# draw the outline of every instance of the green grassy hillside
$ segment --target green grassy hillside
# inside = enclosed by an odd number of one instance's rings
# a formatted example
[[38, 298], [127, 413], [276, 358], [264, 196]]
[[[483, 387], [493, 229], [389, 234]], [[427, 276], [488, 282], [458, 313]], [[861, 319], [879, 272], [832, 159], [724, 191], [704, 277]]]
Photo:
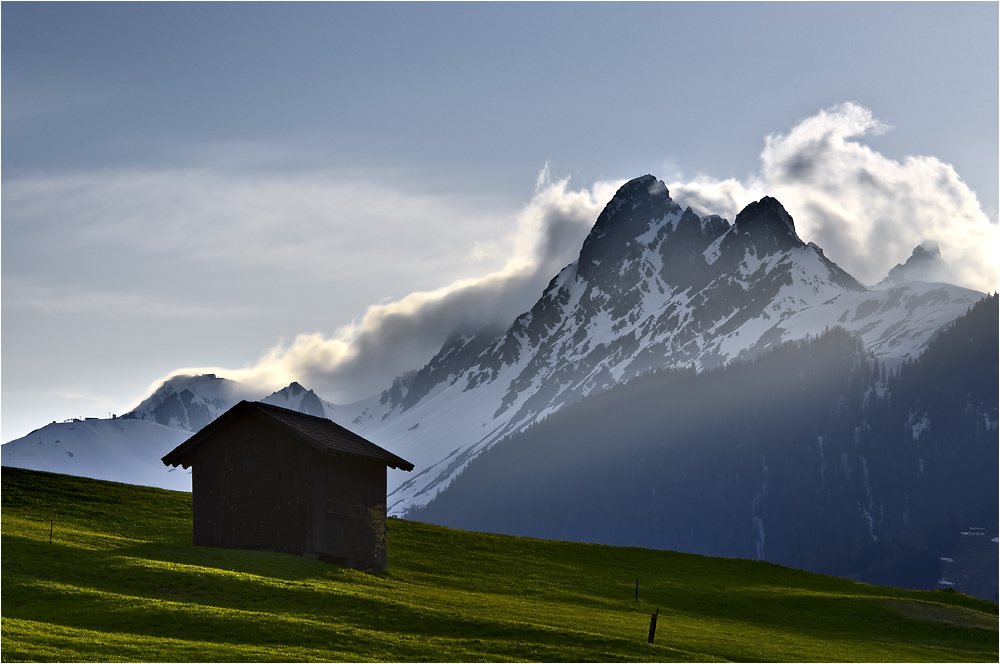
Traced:
[[[199, 661], [412, 660], [453, 661], [492, 660], [627, 660], [996, 661], [998, 657], [998, 605], [949, 591], [919, 592], [872, 586], [751, 561], [473, 533], [390, 519], [390, 571], [378, 577], [291, 555], [192, 547], [189, 494], [6, 468], [2, 469], [2, 660], [103, 660]], [[650, 613], [660, 607], [655, 645], [646, 644]]]

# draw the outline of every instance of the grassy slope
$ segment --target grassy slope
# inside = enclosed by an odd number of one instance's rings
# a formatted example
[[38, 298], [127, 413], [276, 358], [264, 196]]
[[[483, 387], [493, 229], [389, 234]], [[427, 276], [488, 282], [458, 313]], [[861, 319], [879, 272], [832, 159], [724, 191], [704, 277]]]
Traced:
[[[998, 657], [997, 605], [949, 591], [909, 591], [865, 585], [752, 561], [471, 533], [400, 520], [390, 520], [390, 572], [376, 577], [301, 557], [269, 553], [198, 548], [191, 546], [190, 494], [7, 468], [2, 470], [2, 660], [302, 661], [307, 660], [569, 660], [814, 660], [996, 661]], [[646, 644], [649, 615], [658, 606], [660, 613], [655, 646]], [[634, 600], [636, 578], [640, 579], [640, 600]], [[50, 519], [54, 521], [53, 543], [48, 543]]]

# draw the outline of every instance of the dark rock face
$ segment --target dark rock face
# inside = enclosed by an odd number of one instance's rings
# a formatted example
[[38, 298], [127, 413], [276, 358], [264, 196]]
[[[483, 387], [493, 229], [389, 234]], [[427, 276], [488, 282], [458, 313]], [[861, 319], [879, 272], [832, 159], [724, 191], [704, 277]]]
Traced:
[[748, 249], [752, 249], [757, 256], [765, 256], [805, 245], [797, 235], [792, 218], [776, 199], [766, 196], [759, 201], [749, 204], [738, 215], [735, 222], [735, 232], [729, 241], [734, 244], [739, 244]]
[[668, 216], [679, 213], [682, 208], [671, 199], [665, 184], [649, 174], [630, 181], [621, 187], [599, 216], [592, 230], [584, 242], [578, 261], [580, 277], [587, 280], [597, 277], [606, 277], [630, 257], [637, 257], [644, 248], [633, 242], [648, 231], [652, 225]]
[[299, 412], [319, 417], [326, 417], [325, 410], [318, 396], [311, 390], [311, 389], [305, 392], [298, 408]]
[[707, 262], [703, 255], [710, 244], [730, 229], [728, 221], [716, 215], [700, 218], [688, 207], [674, 228], [665, 226], [658, 232], [656, 248], [664, 262], [659, 276], [666, 283], [681, 286], [685, 285], [692, 286], [707, 283], [715, 271]]

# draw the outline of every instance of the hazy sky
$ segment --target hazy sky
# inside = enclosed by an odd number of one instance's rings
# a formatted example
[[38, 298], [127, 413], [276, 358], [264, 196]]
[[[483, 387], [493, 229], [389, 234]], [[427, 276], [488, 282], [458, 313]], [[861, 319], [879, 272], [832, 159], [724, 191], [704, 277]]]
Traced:
[[999, 74], [998, 3], [786, 3], [496, 4], [3, 3], [2, 29], [2, 441], [9, 441], [53, 420], [124, 412], [158, 380], [182, 368], [212, 368], [270, 389], [296, 379], [332, 401], [347, 401], [379, 391], [399, 372], [422, 365], [449, 334], [505, 323], [530, 305], [551, 276], [574, 258], [580, 243], [618, 183], [649, 172], [665, 180], [678, 201], [728, 216], [763, 194], [777, 195], [795, 219], [801, 235], [866, 283], [874, 283], [924, 239], [938, 241], [958, 283], [983, 290], [997, 287]]

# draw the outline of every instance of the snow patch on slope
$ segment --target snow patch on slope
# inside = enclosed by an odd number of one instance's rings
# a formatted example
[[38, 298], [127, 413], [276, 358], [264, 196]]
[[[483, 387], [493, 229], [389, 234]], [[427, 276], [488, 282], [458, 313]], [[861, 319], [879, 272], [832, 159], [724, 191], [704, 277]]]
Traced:
[[193, 435], [189, 432], [151, 422], [118, 418], [114, 419], [90, 419], [50, 424], [23, 437], [0, 446], [0, 463], [4, 466], [30, 469], [185, 491], [191, 491], [191, 470], [168, 468], [161, 463], [160, 458]]

